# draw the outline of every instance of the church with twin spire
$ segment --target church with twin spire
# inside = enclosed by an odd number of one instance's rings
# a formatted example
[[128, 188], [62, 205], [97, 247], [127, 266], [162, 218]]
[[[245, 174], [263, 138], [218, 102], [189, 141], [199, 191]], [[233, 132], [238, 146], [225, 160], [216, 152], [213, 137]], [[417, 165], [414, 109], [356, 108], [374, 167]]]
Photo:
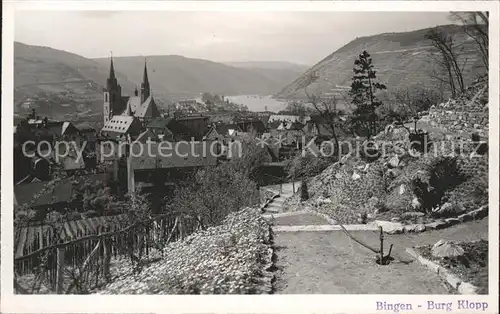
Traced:
[[103, 106], [104, 124], [103, 131], [121, 134], [125, 134], [132, 124], [138, 120], [144, 125], [156, 118], [161, 116], [151, 92], [147, 69], [147, 63], [145, 62], [143, 75], [143, 79], [141, 84], [140, 91], [135, 87], [134, 96], [128, 96], [122, 95], [121, 87], [117, 80], [114, 67], [113, 58], [111, 58], [110, 71], [104, 91], [104, 101]]

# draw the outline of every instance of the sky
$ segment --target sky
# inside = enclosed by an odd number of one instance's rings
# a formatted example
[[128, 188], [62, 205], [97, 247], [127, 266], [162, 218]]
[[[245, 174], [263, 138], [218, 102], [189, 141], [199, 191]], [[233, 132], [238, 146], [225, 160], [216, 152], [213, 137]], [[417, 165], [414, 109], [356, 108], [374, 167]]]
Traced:
[[186, 57], [205, 59], [218, 62], [253, 61], [285, 61], [307, 65], [313, 65], [355, 38], [389, 32], [402, 32], [451, 23], [446, 12], [236, 12], [110, 11], [16, 11], [15, 16], [15, 40], [27, 44], [45, 46], [78, 54], [88, 58], [109, 57], [111, 50], [114, 56], [182, 55]]

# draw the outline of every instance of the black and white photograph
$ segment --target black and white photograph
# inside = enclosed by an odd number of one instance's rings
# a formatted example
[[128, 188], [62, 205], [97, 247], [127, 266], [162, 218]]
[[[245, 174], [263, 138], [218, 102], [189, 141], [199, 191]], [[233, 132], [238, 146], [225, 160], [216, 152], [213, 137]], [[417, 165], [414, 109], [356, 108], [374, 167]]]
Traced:
[[[498, 4], [485, 2], [476, 9], [455, 9], [451, 0], [448, 9], [393, 10], [362, 10], [353, 4], [350, 10], [322, 10], [319, 3], [311, 10], [267, 10], [263, 1], [261, 10], [215, 10], [201, 0], [197, 10], [153, 9], [125, 1], [108, 6], [85, 9], [28, 7], [11, 10], [11, 75], [8, 96], [2, 97], [2, 269], [2, 288], [14, 297], [24, 295], [379, 295], [348, 307], [376, 313], [498, 313], [498, 245], [498, 213], [498, 171], [498, 134], [498, 95], [498, 54], [498, 28], [492, 38], [492, 28], [498, 27]], [[431, 296], [413, 300], [403, 295]]]

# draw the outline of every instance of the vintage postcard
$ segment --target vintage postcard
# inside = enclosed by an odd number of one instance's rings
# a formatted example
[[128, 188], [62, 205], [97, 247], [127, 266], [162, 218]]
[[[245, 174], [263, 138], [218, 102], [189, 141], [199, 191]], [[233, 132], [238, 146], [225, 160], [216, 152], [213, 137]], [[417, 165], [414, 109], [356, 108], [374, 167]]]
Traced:
[[498, 313], [499, 3], [495, 1], [268, 2], [262, 1], [7, 1], [3, 6], [2, 97], [1, 313], [446, 313]]

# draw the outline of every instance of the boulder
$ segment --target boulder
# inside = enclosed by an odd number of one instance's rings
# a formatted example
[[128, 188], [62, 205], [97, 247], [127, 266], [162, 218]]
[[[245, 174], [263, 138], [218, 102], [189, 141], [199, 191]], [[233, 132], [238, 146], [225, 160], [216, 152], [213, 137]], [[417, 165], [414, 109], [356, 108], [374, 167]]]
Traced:
[[434, 245], [431, 250], [431, 254], [435, 257], [453, 257], [462, 256], [464, 253], [464, 249], [456, 243], [442, 239], [435, 244]]
[[364, 167], [364, 169], [362, 171], [366, 173], [368, 170], [370, 166], [370, 164], [366, 164]]
[[426, 228], [425, 225], [421, 224], [412, 224], [410, 225], [405, 225], [404, 229], [406, 233], [407, 232], [413, 232], [417, 233], [425, 231]]
[[331, 204], [332, 202], [329, 198], [325, 198], [321, 196], [317, 198], [316, 202], [315, 202], [317, 206], [320, 206], [324, 204]]
[[401, 223], [397, 222], [393, 222], [385, 221], [375, 220], [375, 224], [383, 228], [383, 231], [389, 234], [396, 234], [403, 233], [404, 231], [404, 225]]
[[406, 218], [421, 217], [425, 215], [424, 213], [420, 212], [404, 212], [406, 213], [402, 213], [401, 216], [402, 218]]
[[450, 224], [443, 220], [438, 220], [431, 223], [426, 224], [426, 228], [432, 230], [436, 229], [441, 229], [446, 227]]
[[388, 179], [393, 179], [400, 175], [401, 171], [400, 169], [388, 169], [386, 172], [386, 177], [390, 178]]
[[400, 161], [398, 156], [394, 156], [389, 160], [388, 165], [388, 167], [393, 168], [397, 168], [399, 164]]
[[353, 171], [352, 180], [353, 180], [355, 181], [361, 178], [361, 177], [358, 173], [354, 172]]
[[406, 191], [406, 186], [407, 185], [403, 184], [399, 187], [399, 195], [403, 195]]
[[420, 202], [417, 197], [414, 197], [411, 202], [411, 206], [414, 210], [418, 210], [422, 208], [422, 204]]

